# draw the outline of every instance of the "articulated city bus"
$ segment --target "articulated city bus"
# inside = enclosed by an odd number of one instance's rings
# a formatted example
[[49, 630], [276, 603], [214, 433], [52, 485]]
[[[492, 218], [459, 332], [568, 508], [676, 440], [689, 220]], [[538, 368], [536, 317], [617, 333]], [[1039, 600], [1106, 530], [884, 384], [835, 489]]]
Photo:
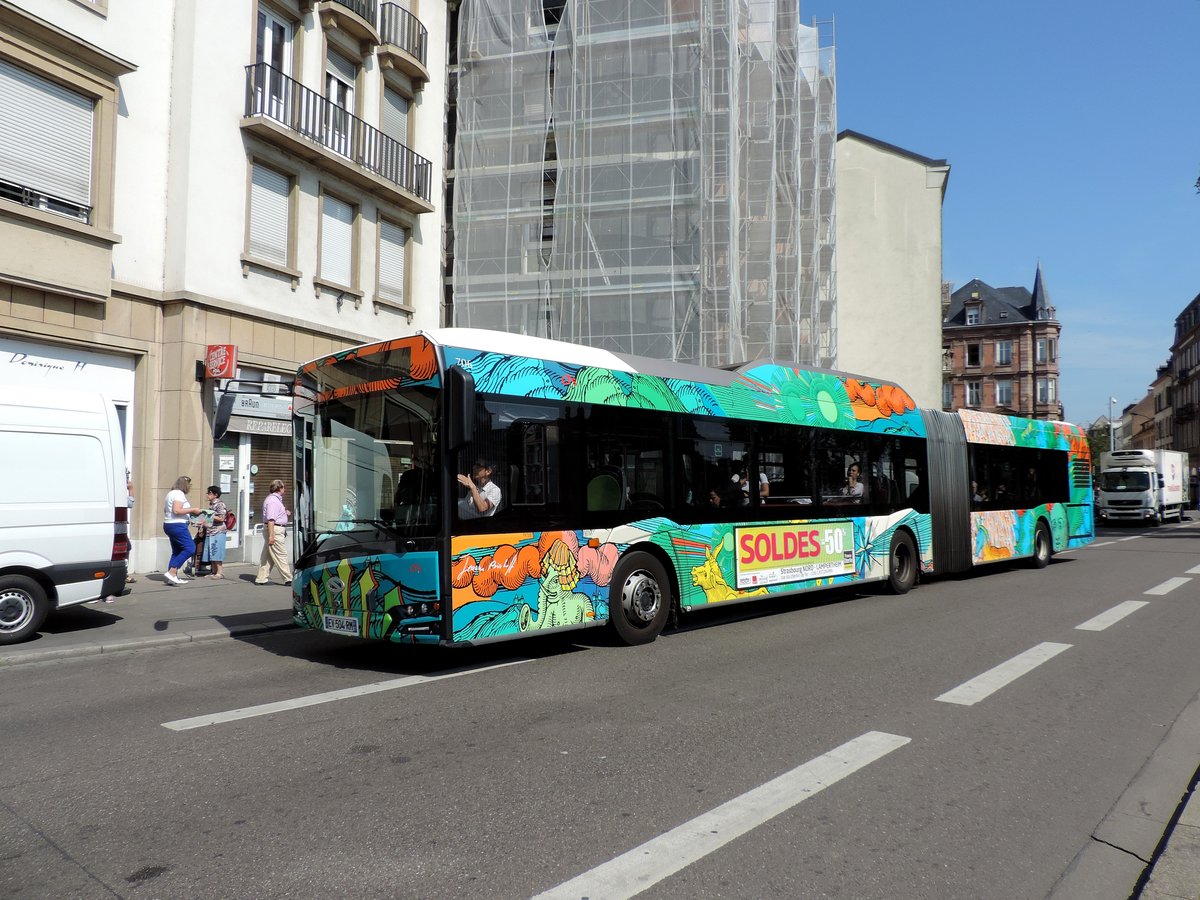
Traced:
[[1093, 537], [1090, 453], [1084, 431], [1074, 425], [981, 413], [920, 410], [901, 386], [868, 378], [759, 360], [727, 371], [630, 356], [538, 338], [468, 329], [441, 329], [357, 347], [303, 365], [297, 373], [294, 406], [297, 493], [294, 617], [298, 625], [342, 635], [402, 642], [464, 645], [608, 624], [626, 644], [649, 643], [678, 613], [856, 583], [879, 582], [895, 593], [908, 592], [920, 575], [960, 572], [982, 563], [1023, 558], [1042, 568], [1055, 552], [1086, 545]]

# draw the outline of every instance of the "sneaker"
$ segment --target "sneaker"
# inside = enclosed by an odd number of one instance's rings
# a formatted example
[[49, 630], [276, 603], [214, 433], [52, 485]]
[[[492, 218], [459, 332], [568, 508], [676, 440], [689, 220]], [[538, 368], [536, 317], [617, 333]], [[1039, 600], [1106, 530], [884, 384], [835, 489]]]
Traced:
[[184, 583], [183, 580], [169, 572], [164, 572], [163, 575], [164, 579], [170, 583], [178, 585]]

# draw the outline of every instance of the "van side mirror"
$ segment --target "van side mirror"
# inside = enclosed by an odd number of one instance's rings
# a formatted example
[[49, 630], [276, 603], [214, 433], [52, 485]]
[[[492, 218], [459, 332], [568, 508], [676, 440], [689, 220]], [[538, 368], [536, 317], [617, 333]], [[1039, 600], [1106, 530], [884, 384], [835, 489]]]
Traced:
[[446, 407], [448, 450], [457, 450], [472, 440], [474, 436], [475, 388], [473, 376], [457, 364], [448, 370], [446, 378]]

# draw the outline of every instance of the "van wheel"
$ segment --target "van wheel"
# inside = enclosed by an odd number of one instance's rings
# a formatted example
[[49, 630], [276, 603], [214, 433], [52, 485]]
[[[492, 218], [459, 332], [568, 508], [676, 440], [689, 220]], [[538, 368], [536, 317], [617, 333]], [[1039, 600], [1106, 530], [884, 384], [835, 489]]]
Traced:
[[887, 585], [889, 592], [900, 595], [907, 593], [914, 585], [917, 577], [917, 561], [916, 550], [911, 536], [906, 531], [897, 531], [894, 535], [891, 544]]
[[1039, 521], [1036, 528], [1034, 542], [1034, 550], [1031, 562], [1032, 568], [1041, 569], [1047, 566], [1051, 558], [1052, 548], [1049, 530], [1044, 521]]
[[20, 575], [0, 576], [0, 645], [14, 644], [29, 639], [43, 624], [49, 611], [49, 601], [43, 588], [33, 579]]
[[667, 574], [659, 560], [647, 553], [634, 551], [622, 557], [615, 568], [610, 583], [609, 605], [610, 622], [619, 639], [627, 645], [639, 645], [654, 641], [664, 628], [671, 610], [671, 596]]

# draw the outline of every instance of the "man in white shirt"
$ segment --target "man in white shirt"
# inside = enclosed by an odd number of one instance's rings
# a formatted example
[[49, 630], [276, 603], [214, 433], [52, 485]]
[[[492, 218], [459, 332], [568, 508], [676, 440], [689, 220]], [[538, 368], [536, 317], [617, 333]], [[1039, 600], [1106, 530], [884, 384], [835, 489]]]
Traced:
[[466, 519], [493, 516], [501, 502], [502, 496], [500, 488], [490, 480], [492, 469], [488, 461], [480, 459], [473, 464], [471, 475], [460, 474], [456, 475], [458, 483], [467, 488], [469, 493], [460, 500], [458, 509], [460, 518]]

